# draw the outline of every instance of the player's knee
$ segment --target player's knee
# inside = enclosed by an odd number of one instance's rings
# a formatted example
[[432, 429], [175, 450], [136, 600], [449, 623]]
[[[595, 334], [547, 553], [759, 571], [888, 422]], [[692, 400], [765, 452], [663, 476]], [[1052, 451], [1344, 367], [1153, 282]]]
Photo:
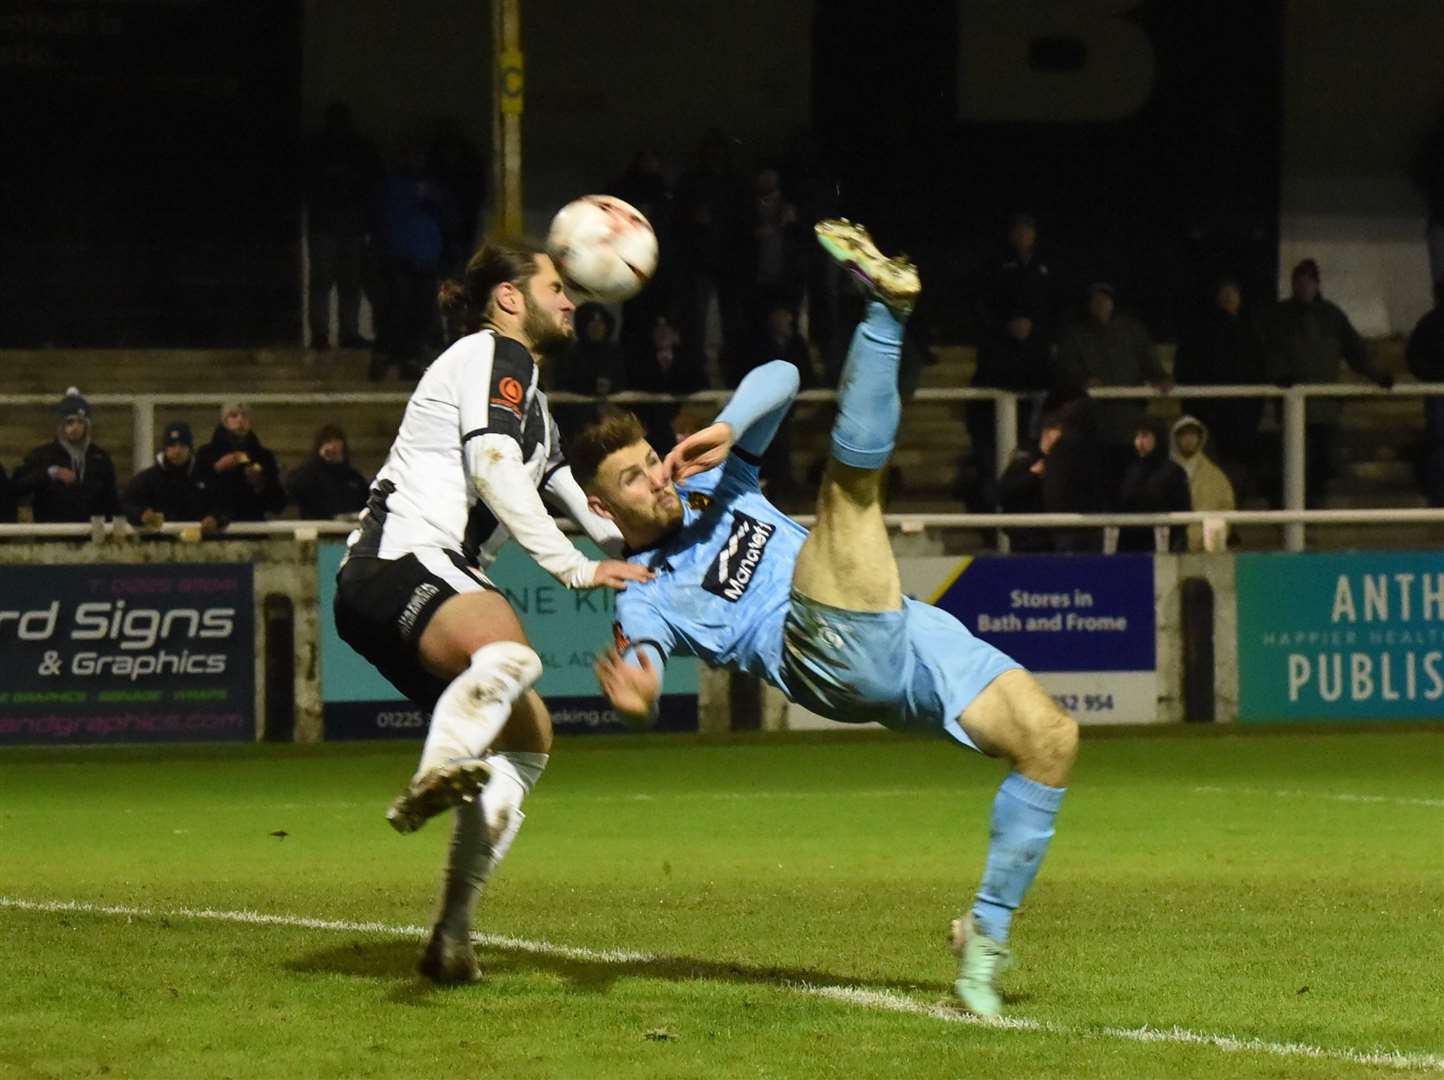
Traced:
[[1077, 757], [1079, 737], [1078, 723], [1063, 710], [1051, 705], [1029, 715], [1025, 726], [1024, 753], [1020, 755], [1020, 764], [1026, 763], [1031, 771], [1050, 777], [1065, 777]]

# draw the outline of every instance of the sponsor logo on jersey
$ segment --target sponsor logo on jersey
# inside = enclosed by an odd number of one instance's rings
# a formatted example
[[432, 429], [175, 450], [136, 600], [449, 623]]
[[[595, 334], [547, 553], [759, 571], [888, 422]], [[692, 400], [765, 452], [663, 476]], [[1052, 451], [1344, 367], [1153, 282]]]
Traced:
[[762, 559], [767, 545], [776, 528], [773, 524], [759, 521], [745, 514], [733, 512], [734, 523], [728, 539], [703, 577], [702, 588], [733, 603], [740, 600], [750, 586]]
[[522, 406], [525, 396], [525, 389], [519, 380], [510, 376], [505, 376], [498, 381], [496, 387], [496, 395], [489, 400], [491, 405], [507, 409], [519, 419], [525, 415]]
[[687, 504], [690, 509], [694, 511], [704, 511], [711, 506], [713, 499], [709, 494], [702, 492], [689, 492], [687, 495]]

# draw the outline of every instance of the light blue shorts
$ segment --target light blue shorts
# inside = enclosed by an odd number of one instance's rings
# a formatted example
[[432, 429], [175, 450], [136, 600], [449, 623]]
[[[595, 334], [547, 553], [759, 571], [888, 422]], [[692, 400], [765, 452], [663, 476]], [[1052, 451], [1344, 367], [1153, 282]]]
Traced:
[[958, 619], [934, 606], [905, 598], [901, 610], [867, 613], [839, 609], [807, 598], [794, 590], [784, 628], [781, 673], [790, 700], [828, 719], [850, 723], [877, 722], [894, 729], [945, 735], [970, 748], [978, 749], [958, 722], [962, 712], [1000, 673], [1022, 667], [998, 649], [974, 637]]

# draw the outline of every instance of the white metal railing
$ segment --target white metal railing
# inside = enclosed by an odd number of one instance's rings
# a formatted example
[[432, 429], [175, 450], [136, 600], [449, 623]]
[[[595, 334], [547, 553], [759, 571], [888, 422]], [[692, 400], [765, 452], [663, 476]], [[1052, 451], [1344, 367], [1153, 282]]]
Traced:
[[[1240, 519], [1240, 523], [1281, 524], [1285, 530], [1285, 549], [1293, 551], [1304, 550], [1306, 524], [1334, 520], [1304, 514], [1306, 482], [1306, 406], [1308, 398], [1413, 398], [1444, 395], [1444, 383], [1399, 383], [1388, 391], [1370, 384], [1302, 384], [1287, 388], [1270, 385], [1171, 386], [1165, 391], [1150, 386], [1089, 388], [1089, 395], [1097, 399], [1161, 399], [1282, 398], [1283, 511], [1241, 512], [1297, 515], [1273, 520]], [[151, 465], [155, 442], [155, 409], [166, 406], [215, 404], [239, 398], [253, 405], [295, 406], [299, 405], [404, 404], [411, 396], [405, 391], [345, 393], [252, 393], [229, 391], [200, 393], [125, 394], [101, 393], [88, 396], [93, 405], [130, 406], [133, 416], [132, 466], [136, 472]], [[908, 400], [919, 402], [994, 401], [996, 458], [1000, 472], [1015, 453], [1019, 398], [1037, 399], [1040, 395], [1021, 395], [1006, 390], [967, 388], [919, 388]], [[628, 392], [598, 398], [567, 393], [548, 394], [552, 404], [590, 403], [602, 400], [617, 404], [723, 402], [731, 396], [731, 390], [709, 390], [683, 396]], [[1004, 515], [926, 515], [953, 526], [984, 527], [1057, 523], [1006, 521]], [[0, 394], [0, 405], [54, 405], [55, 395]], [[835, 402], [835, 390], [808, 390], [797, 395], [802, 402]], [[1397, 520], [1378, 511], [1360, 511], [1359, 521]], [[1085, 525], [1111, 524], [1102, 517], [1091, 516]], [[293, 523], [277, 521], [284, 533]], [[1122, 524], [1166, 524], [1139, 520]], [[91, 531], [88, 525], [79, 527], [81, 536]], [[1322, 510], [1315, 513], [1355, 513]], [[6, 535], [6, 526], [0, 526], [0, 536]]]
[[[1285, 526], [1367, 524], [1444, 525], [1444, 509], [1367, 508], [1335, 510], [1199, 511], [1144, 514], [1134, 513], [1041, 513], [1037, 514], [899, 513], [883, 515], [888, 528], [908, 535], [934, 529], [1060, 528], [1114, 530], [1120, 527], [1153, 527], [1259, 525]], [[194, 540], [202, 538], [199, 522], [168, 522], [157, 528], [136, 528], [122, 518], [111, 520], [96, 518], [87, 523], [45, 524], [0, 524], [0, 540], [88, 539], [97, 542], [163, 536]], [[357, 527], [354, 520], [324, 520], [237, 521], [206, 537], [210, 540], [279, 538], [303, 541], [346, 536]], [[788, 515], [804, 526], [811, 527], [817, 518], [814, 514]], [[558, 522], [564, 532], [580, 533], [570, 521]]]

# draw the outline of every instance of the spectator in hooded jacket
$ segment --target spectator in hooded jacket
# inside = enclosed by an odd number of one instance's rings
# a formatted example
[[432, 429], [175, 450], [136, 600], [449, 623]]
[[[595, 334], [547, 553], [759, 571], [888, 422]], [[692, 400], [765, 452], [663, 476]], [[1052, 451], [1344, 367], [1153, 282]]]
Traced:
[[206, 483], [216, 495], [216, 507], [227, 520], [241, 522], [266, 520], [269, 513], [279, 512], [285, 505], [286, 497], [275, 456], [262, 445], [252, 428], [250, 408], [241, 402], [228, 402], [221, 407], [221, 421], [217, 426], [210, 441], [197, 452], [197, 467]]
[[[1204, 453], [1209, 436], [1208, 429], [1201, 421], [1191, 415], [1183, 415], [1171, 428], [1171, 456], [1187, 475], [1192, 509], [1196, 511], [1233, 511], [1236, 507], [1235, 491], [1226, 473]], [[1205, 551], [1202, 524], [1192, 524], [1187, 527], [1187, 549], [1192, 552]]]
[[215, 534], [225, 523], [215, 510], [215, 496], [203, 472], [197, 468], [192, 430], [186, 421], [176, 421], [166, 425], [161, 450], [156, 456], [155, 464], [136, 474], [127, 486], [122, 497], [122, 506], [126, 517], [134, 527], [155, 529], [169, 521], [200, 522], [203, 535]]
[[302, 519], [321, 520], [359, 513], [365, 506], [368, 496], [368, 484], [366, 478], [350, 465], [347, 437], [343, 429], [332, 423], [319, 428], [314, 437], [313, 452], [288, 478], [287, 487], [291, 497], [297, 502]]
[[[1135, 459], [1124, 473], [1121, 488], [1121, 513], [1188, 512], [1192, 507], [1188, 478], [1182, 467], [1170, 459], [1167, 439], [1161, 423], [1145, 416], [1136, 425], [1134, 439]], [[1118, 551], [1154, 551], [1160, 547], [1153, 528], [1142, 526], [1120, 528]], [[1185, 551], [1187, 542], [1184, 529], [1172, 526], [1168, 531], [1167, 551]]]
[[119, 512], [116, 472], [110, 456], [92, 441], [92, 412], [88, 401], [72, 386], [56, 407], [56, 439], [31, 450], [17, 470], [11, 482], [13, 494], [31, 497], [34, 522], [39, 523], [85, 523], [95, 516], [111, 518]]

